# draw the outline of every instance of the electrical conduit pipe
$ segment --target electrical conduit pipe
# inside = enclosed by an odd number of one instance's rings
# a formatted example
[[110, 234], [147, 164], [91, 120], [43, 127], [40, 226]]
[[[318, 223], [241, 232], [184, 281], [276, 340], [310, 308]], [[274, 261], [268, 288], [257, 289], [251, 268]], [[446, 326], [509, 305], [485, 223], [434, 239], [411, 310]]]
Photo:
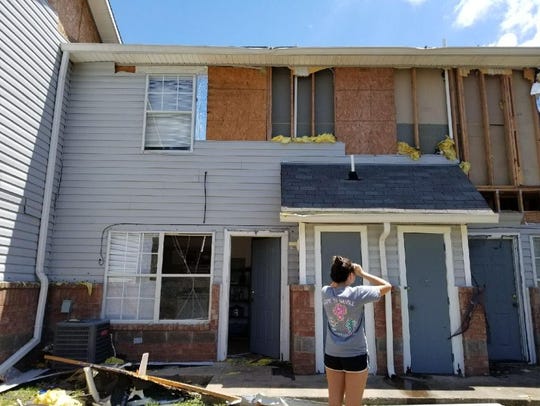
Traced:
[[9, 369], [15, 365], [20, 360], [41, 341], [42, 330], [49, 283], [44, 268], [47, 238], [55, 171], [57, 152], [63, 104], [65, 84], [69, 62], [69, 52], [65, 51], [62, 56], [58, 77], [55, 100], [48, 158], [43, 200], [43, 206], [41, 215], [36, 260], [36, 268], [35, 272], [40, 284], [40, 288], [33, 337], [27, 343], [0, 365], [0, 379], [6, 380], [4, 378]]
[[[394, 361], [393, 338], [392, 309], [392, 299], [391, 292], [385, 295], [385, 313], [386, 335], [387, 366], [387, 373], [389, 377], [395, 376]], [[379, 239], [379, 248], [381, 268], [382, 278], [388, 281], [388, 274], [385, 242], [390, 230], [390, 224], [386, 222], [383, 225], [384, 227]]]

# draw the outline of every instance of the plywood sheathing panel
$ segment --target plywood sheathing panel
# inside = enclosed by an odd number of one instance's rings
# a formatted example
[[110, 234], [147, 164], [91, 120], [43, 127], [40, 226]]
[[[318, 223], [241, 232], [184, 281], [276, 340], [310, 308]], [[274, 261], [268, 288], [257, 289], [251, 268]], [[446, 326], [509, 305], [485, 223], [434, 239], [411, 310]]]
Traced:
[[335, 135], [338, 141], [346, 143], [346, 154], [393, 154], [397, 152], [397, 145], [394, 96], [394, 75], [392, 69], [336, 68], [334, 85], [335, 91]]
[[540, 131], [539, 114], [536, 107], [534, 96], [530, 96], [530, 88], [534, 80], [534, 69], [533, 74], [526, 77], [526, 72], [514, 71], [512, 83], [514, 91], [514, 103], [516, 110], [516, 121], [519, 135], [518, 142], [522, 173], [523, 178], [522, 183], [529, 186], [540, 185]]
[[267, 69], [228, 67], [208, 67], [208, 95], [207, 140], [245, 140], [262, 141], [267, 139], [268, 86]]
[[101, 42], [99, 34], [90, 10], [87, 1], [83, 0], [47, 0], [58, 16], [60, 26], [59, 31], [71, 42], [81, 42], [96, 43]]

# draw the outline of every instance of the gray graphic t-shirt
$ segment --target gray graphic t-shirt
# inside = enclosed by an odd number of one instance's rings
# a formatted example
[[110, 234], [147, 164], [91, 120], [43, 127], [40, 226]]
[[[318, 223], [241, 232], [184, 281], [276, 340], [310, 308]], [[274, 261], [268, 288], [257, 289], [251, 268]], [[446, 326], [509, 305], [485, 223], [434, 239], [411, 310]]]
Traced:
[[373, 286], [362, 286], [334, 288], [325, 285], [322, 289], [322, 299], [323, 307], [327, 317], [328, 323], [326, 330], [326, 336], [325, 353], [332, 356], [341, 357], [350, 357], [367, 354], [367, 347], [364, 329], [364, 304], [376, 301], [380, 299], [379, 289]]

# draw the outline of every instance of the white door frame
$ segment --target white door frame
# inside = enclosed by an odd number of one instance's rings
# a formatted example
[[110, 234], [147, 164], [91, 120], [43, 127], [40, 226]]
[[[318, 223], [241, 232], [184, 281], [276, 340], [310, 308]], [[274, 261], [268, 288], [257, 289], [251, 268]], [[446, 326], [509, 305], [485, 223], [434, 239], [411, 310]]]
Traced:
[[227, 358], [228, 336], [229, 307], [230, 279], [231, 242], [232, 237], [269, 237], [280, 238], [281, 246], [281, 256], [280, 260], [281, 264], [280, 279], [281, 298], [280, 303], [280, 353], [283, 361], [288, 361], [290, 356], [289, 345], [289, 301], [288, 278], [288, 231], [279, 232], [262, 230], [260, 231], [233, 231], [226, 229], [224, 231], [224, 239], [222, 273], [222, 281], [220, 287], [220, 297], [218, 326], [217, 361], [223, 361]]
[[[451, 226], [397, 226], [398, 244], [398, 252], [400, 275], [401, 303], [403, 344], [403, 363], [404, 373], [411, 364], [410, 331], [409, 326], [408, 301], [405, 254], [404, 234], [409, 233], [421, 233], [442, 234], [445, 248], [445, 256], [447, 288], [449, 301], [449, 309], [450, 333], [452, 334], [458, 330], [461, 324], [461, 317], [459, 301], [459, 292], [455, 283], [451, 236]], [[464, 372], [464, 356], [462, 338], [458, 335], [451, 338], [451, 343], [453, 358], [453, 369], [455, 374], [460, 369]]]
[[[321, 275], [322, 271], [321, 254], [321, 232], [356, 232], [360, 233], [360, 250], [362, 258], [362, 266], [369, 272], [369, 260], [368, 239], [367, 226], [357, 225], [324, 225], [324, 226], [314, 226], [315, 242], [315, 290], [314, 294], [315, 334], [315, 349], [316, 373], [324, 373], [324, 341], [325, 327], [323, 324], [323, 315], [321, 291], [322, 287], [322, 280]], [[370, 372], [375, 373], [377, 369], [376, 359], [375, 329], [373, 303], [365, 304], [365, 324], [368, 348], [370, 349]]]

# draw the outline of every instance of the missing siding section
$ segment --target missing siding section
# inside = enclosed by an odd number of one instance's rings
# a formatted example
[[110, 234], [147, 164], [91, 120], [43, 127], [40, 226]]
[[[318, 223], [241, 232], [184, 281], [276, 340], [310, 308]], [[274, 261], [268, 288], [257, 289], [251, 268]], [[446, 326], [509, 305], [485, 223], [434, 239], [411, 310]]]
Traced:
[[498, 188], [487, 186], [480, 186], [478, 189], [492, 210], [496, 212], [506, 211], [525, 212], [540, 212], [540, 187], [536, 188], [518, 188], [516, 189], [511, 187], [503, 188]]
[[[394, 70], [395, 85], [395, 98], [396, 120], [397, 140], [405, 143], [417, 149], [423, 154], [438, 154], [438, 144], [449, 136], [450, 132], [448, 124], [448, 112], [445, 77], [445, 72], [441, 69], [433, 69], [414, 68]], [[453, 133], [457, 132], [453, 128]]]
[[136, 73], [136, 66], [131, 66], [121, 65], [115, 64], [115, 73], [122, 72], [132, 73]]

